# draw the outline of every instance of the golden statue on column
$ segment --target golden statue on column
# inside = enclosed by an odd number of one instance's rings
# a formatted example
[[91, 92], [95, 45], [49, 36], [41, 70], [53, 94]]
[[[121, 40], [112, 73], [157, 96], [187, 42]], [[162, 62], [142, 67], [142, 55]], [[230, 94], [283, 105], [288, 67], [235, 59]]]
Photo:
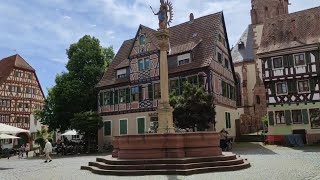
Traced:
[[161, 95], [161, 99], [157, 110], [158, 114], [158, 122], [159, 124], [157, 133], [174, 133], [175, 131], [173, 125], [173, 114], [172, 116], [173, 108], [170, 106], [169, 101], [168, 74], [167, 53], [169, 46], [169, 32], [168, 27], [172, 21], [173, 17], [173, 8], [172, 4], [169, 0], [165, 1], [164, 0], [160, 0], [160, 10], [156, 13], [152, 10], [155, 15], [158, 15], [159, 23], [159, 28], [157, 32], [156, 31], [156, 36], [158, 40], [160, 51], [160, 79]]

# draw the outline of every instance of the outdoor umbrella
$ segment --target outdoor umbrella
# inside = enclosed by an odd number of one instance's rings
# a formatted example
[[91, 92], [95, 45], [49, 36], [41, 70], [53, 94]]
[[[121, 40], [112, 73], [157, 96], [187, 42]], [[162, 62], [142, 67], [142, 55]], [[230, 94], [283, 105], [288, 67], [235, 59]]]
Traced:
[[17, 139], [21, 137], [18, 137], [6, 134], [0, 134], [0, 139]]
[[74, 130], [71, 130], [67, 131], [64, 133], [60, 135], [64, 136], [69, 136], [74, 135], [78, 135], [78, 133]]
[[1, 123], [0, 124], [0, 133], [12, 134], [24, 132], [30, 133], [28, 132], [30, 131], [23, 129], [12, 126]]

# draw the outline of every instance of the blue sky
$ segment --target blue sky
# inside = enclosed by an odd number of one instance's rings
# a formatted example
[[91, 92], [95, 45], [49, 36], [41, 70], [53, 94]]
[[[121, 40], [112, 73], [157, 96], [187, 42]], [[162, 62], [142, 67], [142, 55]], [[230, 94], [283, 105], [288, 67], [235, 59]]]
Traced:
[[[113, 46], [116, 53], [123, 40], [132, 38], [135, 34], [139, 25], [142, 24], [150, 27], [156, 29], [157, 25], [157, 17], [154, 17], [149, 7], [151, 5], [154, 9], [158, 8], [159, 0], [0, 0], [0, 59], [18, 53], [23, 57], [35, 68], [42, 87], [46, 94], [46, 89], [53, 86], [56, 74], [60, 73], [65, 70], [65, 64], [67, 61], [66, 50], [72, 42], [73, 43], [86, 34], [99, 38], [103, 46]], [[194, 13], [195, 18], [223, 10], [225, 16], [230, 44], [235, 44], [242, 33], [250, 22], [250, 16], [251, 0], [172, 0], [175, 14], [173, 25], [187, 21], [191, 12]], [[291, 0], [290, 12], [293, 12], [317, 6], [320, 6], [320, 0]]]

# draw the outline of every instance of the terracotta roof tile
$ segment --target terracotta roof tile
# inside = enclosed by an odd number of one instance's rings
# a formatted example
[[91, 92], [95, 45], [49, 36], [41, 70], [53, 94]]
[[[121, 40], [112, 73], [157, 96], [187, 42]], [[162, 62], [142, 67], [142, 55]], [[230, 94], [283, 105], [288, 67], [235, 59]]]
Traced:
[[5, 81], [10, 74], [14, 68], [18, 68], [34, 72], [36, 71], [19, 55], [17, 53], [16, 55], [10, 56], [5, 58], [0, 61], [0, 85]]
[[[209, 66], [214, 57], [214, 51], [216, 44], [215, 44], [217, 36], [218, 28], [222, 22], [222, 12], [217, 13], [201, 17], [196, 19], [191, 23], [190, 21], [169, 28], [170, 35], [170, 39], [171, 54], [176, 54], [192, 50], [194, 57], [191, 63], [185, 65], [172, 68], [169, 68], [169, 73], [173, 73], [191, 70], [207, 66]], [[128, 57], [132, 48], [135, 39], [131, 39], [124, 42], [122, 45], [113, 61], [101, 80], [97, 85], [97, 87], [100, 87], [112, 85], [115, 83], [118, 83], [115, 77], [115, 69], [127, 66], [126, 60]], [[142, 25], [140, 26], [144, 28], [153, 43], [158, 47], [158, 41], [155, 35], [156, 30], [150, 28]]]
[[284, 49], [296, 47], [309, 44], [315, 44], [320, 42], [320, 30], [320, 6], [315, 8], [309, 9], [298, 12], [285, 15], [278, 16], [275, 18], [267, 19], [264, 24], [262, 38], [260, 47], [258, 51], [258, 54]]
[[[116, 73], [115, 67], [128, 58], [129, 55], [135, 39], [132, 39], [124, 41], [115, 57], [107, 70], [100, 81], [96, 86], [97, 87], [99, 87], [111, 85], [115, 83], [117, 83], [117, 79], [115, 77], [115, 71]], [[126, 79], [125, 77], [124, 79]]]

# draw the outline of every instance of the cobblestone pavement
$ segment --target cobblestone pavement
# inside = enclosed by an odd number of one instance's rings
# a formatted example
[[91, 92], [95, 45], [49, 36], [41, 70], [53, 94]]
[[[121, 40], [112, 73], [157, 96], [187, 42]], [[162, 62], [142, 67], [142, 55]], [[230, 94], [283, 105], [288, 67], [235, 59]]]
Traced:
[[26, 180], [40, 180], [44, 179], [61, 180], [101, 180], [109, 179], [114, 180], [130, 179], [128, 180], [213, 180], [211, 179], [220, 180], [279, 180], [298, 180], [302, 179], [309, 180], [320, 180], [320, 147], [307, 147], [294, 149], [285, 147], [271, 146], [263, 146], [259, 144], [249, 143], [235, 145], [234, 152], [244, 158], [248, 158], [251, 164], [251, 168], [239, 171], [211, 173], [188, 176], [153, 176], [127, 177], [105, 176], [96, 175], [84, 170], [80, 170], [80, 165], [86, 165], [90, 161], [94, 161], [96, 157], [94, 156], [72, 157], [56, 159], [49, 163], [44, 163], [43, 160], [37, 159], [31, 159], [31, 160], [12, 158], [10, 160], [4, 159], [0, 159], [0, 180], [17, 180], [21, 179]]

